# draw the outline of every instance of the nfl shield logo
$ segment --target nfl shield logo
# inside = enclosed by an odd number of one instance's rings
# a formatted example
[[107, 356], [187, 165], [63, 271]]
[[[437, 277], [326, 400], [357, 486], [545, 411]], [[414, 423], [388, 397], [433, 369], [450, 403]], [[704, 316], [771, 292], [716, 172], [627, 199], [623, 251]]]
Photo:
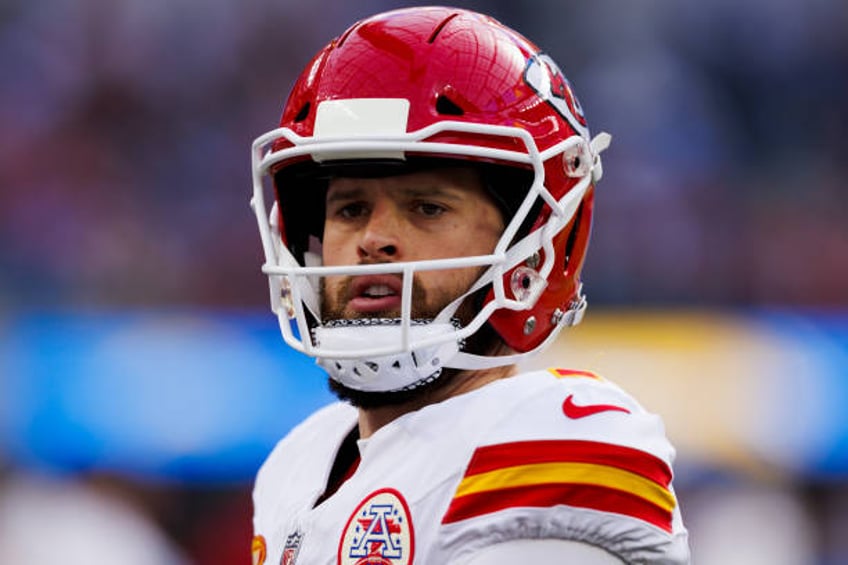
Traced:
[[288, 536], [281, 556], [280, 565], [294, 565], [298, 553], [303, 539], [303, 534], [297, 531]]

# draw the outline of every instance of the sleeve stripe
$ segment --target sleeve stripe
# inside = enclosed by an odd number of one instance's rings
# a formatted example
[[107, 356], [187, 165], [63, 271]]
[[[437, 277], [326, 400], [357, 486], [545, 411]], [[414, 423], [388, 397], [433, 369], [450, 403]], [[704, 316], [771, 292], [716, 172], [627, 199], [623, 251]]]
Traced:
[[566, 505], [626, 515], [645, 521], [667, 532], [672, 532], [672, 513], [630, 493], [606, 487], [580, 484], [576, 485], [563, 483], [559, 484], [525, 486], [500, 490], [494, 495], [491, 490], [454, 498], [442, 521], [443, 525], [514, 507], [548, 507], [556, 505]]
[[445, 524], [516, 506], [546, 507], [564, 505], [587, 508], [631, 516], [671, 532], [671, 517], [677, 502], [670, 489], [672, 474], [669, 465], [652, 454], [634, 448], [600, 442], [581, 440], [541, 440], [506, 443], [479, 447], [474, 453], [465, 474], [443, 519]]
[[515, 487], [562, 484], [579, 485], [593, 485], [628, 492], [670, 513], [676, 505], [675, 497], [664, 487], [650, 480], [633, 473], [604, 465], [581, 463], [542, 463], [510, 467], [465, 477], [456, 490], [455, 497], [459, 497], [484, 492], [498, 491]]
[[580, 440], [542, 440], [506, 443], [480, 447], [475, 451], [465, 475], [467, 477], [510, 467], [546, 463], [584, 463], [607, 466], [638, 475], [666, 489], [672, 482], [672, 471], [664, 461], [644, 451], [614, 444]]

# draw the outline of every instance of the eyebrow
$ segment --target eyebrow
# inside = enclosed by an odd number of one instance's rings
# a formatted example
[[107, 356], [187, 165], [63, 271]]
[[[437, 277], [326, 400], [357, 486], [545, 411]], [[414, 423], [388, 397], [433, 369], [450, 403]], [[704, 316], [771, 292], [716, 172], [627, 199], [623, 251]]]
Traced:
[[[434, 197], [443, 198], [451, 200], [459, 200], [466, 191], [459, 188], [447, 188], [429, 185], [415, 185], [413, 186], [395, 188], [391, 191], [403, 192], [404, 196], [416, 198], [429, 197]], [[359, 186], [339, 188], [332, 188], [328, 190], [326, 200], [328, 204], [334, 203], [340, 201], [359, 199], [364, 197], [366, 190]]]
[[331, 188], [327, 190], [326, 201], [328, 204], [344, 200], [350, 200], [352, 199], [361, 198], [364, 192], [362, 188], [355, 187], [349, 188]]

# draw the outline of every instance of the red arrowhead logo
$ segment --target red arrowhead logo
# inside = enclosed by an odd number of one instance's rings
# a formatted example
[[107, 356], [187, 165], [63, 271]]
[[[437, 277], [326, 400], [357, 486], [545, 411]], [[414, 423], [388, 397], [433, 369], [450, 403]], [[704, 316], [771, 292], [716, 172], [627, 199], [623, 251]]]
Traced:
[[575, 419], [579, 419], [599, 413], [607, 411], [618, 411], [628, 413], [631, 411], [621, 406], [605, 404], [578, 405], [573, 402], [573, 395], [569, 395], [563, 403], [562, 408], [563, 412], [568, 418]]

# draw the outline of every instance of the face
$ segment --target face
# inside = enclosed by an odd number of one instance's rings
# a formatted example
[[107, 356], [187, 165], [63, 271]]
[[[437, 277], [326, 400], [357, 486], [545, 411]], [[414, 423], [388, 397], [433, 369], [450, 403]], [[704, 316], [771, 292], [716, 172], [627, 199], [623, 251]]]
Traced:
[[[331, 266], [401, 262], [488, 254], [492, 252], [504, 228], [504, 222], [496, 205], [492, 202], [476, 172], [470, 168], [444, 168], [385, 178], [334, 178], [328, 186], [323, 244], [323, 263]], [[325, 319], [400, 316], [403, 275], [399, 274], [327, 277], [324, 286], [323, 307]], [[416, 273], [413, 283], [413, 318], [432, 318], [445, 306], [468, 289], [480, 274], [482, 267], [469, 267], [460, 269], [423, 271]]]

